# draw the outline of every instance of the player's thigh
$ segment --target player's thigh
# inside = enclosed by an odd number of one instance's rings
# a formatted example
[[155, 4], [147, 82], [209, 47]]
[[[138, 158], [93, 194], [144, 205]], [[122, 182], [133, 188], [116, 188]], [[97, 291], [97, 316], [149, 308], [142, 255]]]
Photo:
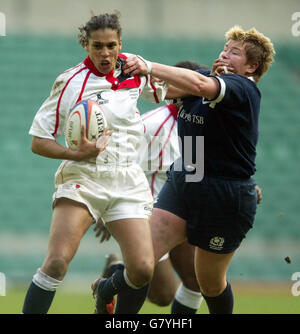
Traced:
[[173, 248], [180, 244], [186, 240], [186, 221], [182, 218], [166, 210], [158, 208], [154, 208], [150, 220], [150, 224], [152, 235], [155, 258], [156, 264], [162, 256], [167, 253]]
[[112, 235], [118, 243], [122, 252], [125, 265], [128, 272], [139, 270], [149, 270], [153, 272], [154, 264], [154, 257], [151, 233], [148, 219], [134, 218], [128, 218], [109, 222], [106, 225]]
[[194, 265], [195, 251], [195, 247], [187, 242], [185, 242], [172, 249], [169, 254], [171, 262], [175, 270], [179, 276], [183, 283], [185, 287], [194, 291], [199, 291], [199, 287], [196, 276], [195, 271]]
[[195, 270], [198, 282], [200, 286], [201, 291], [206, 295], [210, 296], [214, 296], [218, 295], [225, 289], [226, 285], [226, 274], [231, 261], [233, 257], [235, 252], [227, 253], [216, 253], [209, 251], [196, 247], [195, 254]]
[[176, 292], [177, 285], [177, 281], [175, 278], [174, 271], [171, 262], [169, 258], [158, 262], [155, 267], [148, 294], [148, 298], [153, 302], [157, 304], [162, 306], [170, 304], [174, 297]]
[[83, 236], [94, 221], [88, 210], [83, 204], [74, 201], [66, 198], [60, 198], [57, 202], [53, 210], [48, 249], [48, 257], [62, 257], [65, 261], [70, 262], [77, 250]]

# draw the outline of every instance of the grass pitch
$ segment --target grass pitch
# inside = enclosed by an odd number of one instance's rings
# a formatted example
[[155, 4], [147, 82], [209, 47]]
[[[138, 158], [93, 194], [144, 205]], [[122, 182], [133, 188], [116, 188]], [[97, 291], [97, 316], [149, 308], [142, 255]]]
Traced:
[[[290, 285], [270, 283], [250, 283], [252, 282], [238, 283], [232, 282], [232, 286], [235, 294], [235, 299], [234, 314], [300, 314], [300, 296], [296, 297], [292, 295]], [[63, 289], [58, 290], [52, 305], [48, 314], [92, 314], [94, 310], [93, 298], [87, 286], [86, 290], [74, 291]], [[21, 314], [22, 307], [26, 292], [26, 288], [16, 288], [6, 291], [6, 296], [0, 296], [0, 314]], [[146, 301], [140, 313], [143, 314], [170, 314], [170, 306], [164, 307], [159, 307]], [[197, 314], [208, 314], [208, 310], [204, 300]]]

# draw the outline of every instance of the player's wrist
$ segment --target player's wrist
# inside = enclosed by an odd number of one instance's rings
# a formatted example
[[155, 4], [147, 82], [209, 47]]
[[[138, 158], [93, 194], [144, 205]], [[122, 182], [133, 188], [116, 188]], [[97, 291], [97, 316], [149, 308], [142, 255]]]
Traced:
[[145, 74], [150, 75], [151, 75], [152, 71], [152, 62], [149, 61], [145, 59], [139, 55], [136, 56], [141, 59], [145, 64], [147, 69], [147, 73]]

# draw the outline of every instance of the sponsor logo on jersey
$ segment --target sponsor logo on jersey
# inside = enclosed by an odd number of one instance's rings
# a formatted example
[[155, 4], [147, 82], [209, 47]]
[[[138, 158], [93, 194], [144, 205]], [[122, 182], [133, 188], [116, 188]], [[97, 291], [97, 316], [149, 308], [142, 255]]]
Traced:
[[212, 238], [211, 239], [209, 244], [209, 248], [214, 250], [218, 250], [218, 251], [222, 250], [224, 244], [224, 240], [225, 241], [223, 237], [217, 236]]
[[148, 205], [145, 205], [144, 208], [145, 212], [146, 211], [152, 212], [152, 207]]
[[78, 190], [81, 186], [78, 184], [68, 183], [64, 183], [66, 184], [62, 184], [61, 187], [62, 190]]
[[104, 96], [107, 96], [107, 94], [104, 94], [108, 91], [103, 90], [101, 91], [96, 94], [97, 96], [97, 101], [96, 101], [99, 105], [104, 104], [106, 104], [110, 101]]
[[184, 108], [181, 108], [179, 112], [179, 117], [184, 120], [188, 122], [190, 122], [197, 125], [203, 125], [204, 123], [204, 118], [203, 116], [195, 115], [190, 114], [186, 112]]

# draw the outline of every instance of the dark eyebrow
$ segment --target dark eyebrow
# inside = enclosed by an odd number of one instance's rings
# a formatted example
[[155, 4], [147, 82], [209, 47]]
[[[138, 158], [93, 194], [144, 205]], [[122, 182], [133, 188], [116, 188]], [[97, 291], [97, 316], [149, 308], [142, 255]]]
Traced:
[[232, 47], [232, 49], [235, 49], [239, 51], [242, 51], [242, 49], [238, 47], [234, 47], [236, 46]]
[[112, 41], [107, 43], [103, 43], [99, 41], [93, 41], [92, 44], [94, 47], [101, 48], [106, 47], [104, 46], [111, 48], [115, 47], [118, 44], [114, 41]]

